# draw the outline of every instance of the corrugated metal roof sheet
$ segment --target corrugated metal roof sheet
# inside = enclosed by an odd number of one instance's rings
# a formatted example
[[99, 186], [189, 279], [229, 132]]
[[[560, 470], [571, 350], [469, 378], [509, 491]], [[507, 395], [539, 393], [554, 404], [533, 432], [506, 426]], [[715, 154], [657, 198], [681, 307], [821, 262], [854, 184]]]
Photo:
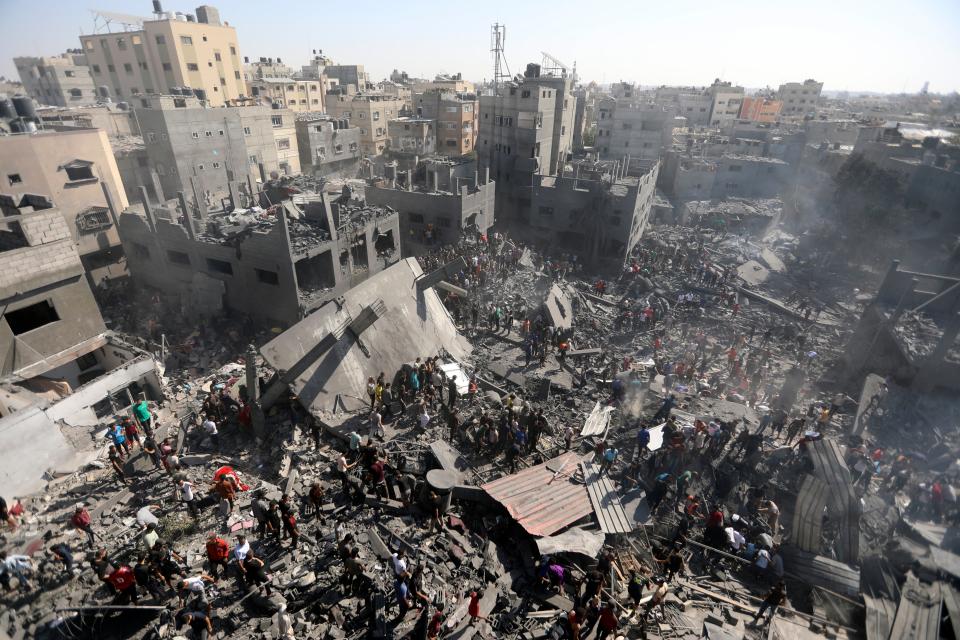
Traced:
[[600, 466], [589, 462], [583, 462], [582, 465], [587, 486], [587, 491], [596, 517], [602, 531], [608, 534], [628, 533], [633, 530], [633, 523], [627, 515], [616, 490], [612, 484], [608, 476], [600, 476]]
[[789, 572], [804, 583], [814, 586], [820, 586], [843, 595], [854, 597], [860, 594], [860, 575], [859, 570], [827, 557], [812, 554], [785, 544], [781, 549], [785, 564], [789, 568]]
[[504, 506], [508, 512], [529, 534], [537, 536], [549, 536], [593, 512], [585, 485], [570, 478], [578, 469], [580, 458], [576, 452], [568, 452], [551, 460], [483, 485], [482, 489], [492, 498]]
[[939, 628], [942, 599], [939, 583], [928, 585], [921, 584], [913, 575], [908, 575], [907, 582], [903, 585], [901, 599], [893, 625], [890, 638], [898, 640], [936, 640], [939, 636]]
[[861, 505], [859, 499], [854, 492], [851, 475], [837, 441], [832, 439], [823, 439], [808, 443], [807, 452], [814, 467], [814, 475], [830, 486], [829, 507], [833, 516], [840, 520], [839, 533], [837, 540], [837, 554], [840, 560], [855, 565], [859, 560], [860, 520]]
[[824, 510], [828, 501], [831, 488], [823, 481], [811, 475], [806, 475], [798, 493], [791, 524], [791, 538], [796, 546], [805, 551], [819, 553], [823, 547], [822, 534], [822, 526]]

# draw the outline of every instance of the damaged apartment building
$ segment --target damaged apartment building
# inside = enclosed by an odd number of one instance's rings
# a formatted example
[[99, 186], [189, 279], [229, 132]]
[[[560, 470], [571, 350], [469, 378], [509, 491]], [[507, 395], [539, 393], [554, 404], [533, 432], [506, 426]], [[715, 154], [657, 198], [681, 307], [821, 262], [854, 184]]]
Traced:
[[304, 193], [271, 205], [262, 197], [261, 205], [243, 208], [226, 203], [221, 211], [206, 213], [199, 220], [181, 192], [180, 197], [155, 208], [146, 197], [121, 215], [119, 225], [132, 277], [139, 283], [180, 298], [181, 305], [193, 313], [214, 314], [225, 308], [248, 315], [258, 322], [286, 327], [399, 259], [399, 225], [396, 211], [352, 200], [347, 190], [337, 198], [328, 193]]
[[360, 146], [360, 128], [351, 125], [347, 119], [334, 119], [320, 114], [298, 114], [295, 125], [299, 151], [301, 172], [307, 175], [351, 177], [357, 175], [362, 157]]
[[[103, 416], [110, 415], [115, 404], [126, 407], [142, 392], [155, 399], [160, 390], [154, 357], [116, 339], [107, 329], [84, 273], [81, 258], [62, 212], [46, 196], [29, 194], [17, 198], [0, 194], [0, 210], [3, 216], [0, 232], [0, 295], [4, 313], [0, 326], [0, 348], [4, 354], [0, 374], [0, 447], [6, 454], [0, 476], [3, 487], [18, 494], [39, 488], [48, 469], [74, 468], [86, 454], [87, 461], [96, 457], [96, 451], [81, 452], [76, 445]], [[76, 435], [70, 437], [60, 428], [76, 427]]]
[[[4, 116], [0, 118], [0, 193], [15, 199], [25, 194], [41, 194], [53, 201], [79, 251], [81, 260], [92, 284], [99, 283], [102, 279], [120, 277], [126, 274], [119, 238], [108, 211], [108, 199], [112, 198], [122, 206], [127, 204], [120, 172], [105, 130], [84, 126], [63, 126], [53, 123], [41, 123], [29, 98], [17, 97], [16, 102], [0, 99]], [[16, 117], [7, 117], [14, 107]]]
[[420, 162], [416, 168], [399, 172], [396, 161], [385, 165], [385, 178], [373, 179], [365, 189], [367, 204], [387, 206], [399, 212], [404, 255], [414, 255], [440, 245], [456, 243], [463, 234], [486, 234], [494, 223], [496, 184], [486, 171], [482, 182], [475, 170], [470, 178], [459, 177], [458, 169], [475, 165], [442, 159], [431, 159]]

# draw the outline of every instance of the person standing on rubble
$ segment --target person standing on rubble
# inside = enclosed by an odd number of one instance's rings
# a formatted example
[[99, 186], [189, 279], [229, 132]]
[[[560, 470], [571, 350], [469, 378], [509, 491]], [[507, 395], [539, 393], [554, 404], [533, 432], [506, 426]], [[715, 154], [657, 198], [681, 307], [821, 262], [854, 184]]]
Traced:
[[385, 436], [385, 433], [382, 416], [375, 408], [370, 415], [369, 437], [372, 441], [373, 438], [378, 438], [382, 440]]
[[222, 567], [225, 576], [229, 569], [228, 561], [229, 553], [229, 546], [227, 541], [213, 533], [209, 533], [205, 548], [209, 566], [210, 574], [213, 578], [215, 582], [219, 579], [219, 572], [218, 567]]
[[755, 626], [759, 620], [763, 618], [764, 613], [768, 610], [770, 611], [769, 620], [772, 620], [776, 613], [777, 608], [784, 603], [786, 597], [785, 582], [781, 580], [766, 594], [760, 607], [754, 616], [752, 622]]
[[88, 538], [88, 544], [91, 549], [95, 546], [96, 537], [91, 527], [91, 517], [81, 502], [75, 505], [75, 511], [71, 519], [71, 523], [74, 528], [87, 534]]
[[370, 405], [371, 411], [375, 409], [376, 403], [376, 385], [375, 381], [373, 377], [368, 377], [366, 388], [367, 394], [370, 399]]

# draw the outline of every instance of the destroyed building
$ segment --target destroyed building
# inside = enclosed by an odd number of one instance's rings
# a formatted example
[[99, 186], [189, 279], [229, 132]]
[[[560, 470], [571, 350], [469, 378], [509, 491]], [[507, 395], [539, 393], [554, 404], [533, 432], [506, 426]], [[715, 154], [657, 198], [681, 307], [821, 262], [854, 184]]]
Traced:
[[127, 209], [120, 217], [121, 236], [128, 254], [131, 275], [137, 282], [181, 297], [182, 304], [196, 313], [211, 314], [225, 308], [249, 315], [260, 322], [287, 326], [400, 259], [398, 213], [385, 208], [351, 201], [348, 196], [335, 199], [328, 193], [304, 193], [267, 208], [230, 209], [209, 214], [199, 221], [182, 213], [188, 206], [184, 197], [157, 207], [144, 201]]
[[793, 170], [790, 164], [777, 158], [729, 153], [713, 158], [705, 158], [674, 150], [668, 150], [664, 154], [660, 185], [667, 194], [681, 201], [700, 199], [721, 199], [735, 197], [771, 198], [783, 195], [792, 177]]
[[389, 120], [387, 127], [390, 140], [388, 151], [392, 154], [417, 155], [428, 155], [434, 153], [437, 148], [437, 134], [435, 121], [427, 118], [417, 117], [400, 117]]
[[488, 233], [495, 221], [496, 183], [490, 180], [481, 183], [475, 173], [472, 181], [447, 176], [442, 188], [440, 176], [448, 166], [431, 164], [420, 168], [426, 177], [426, 181], [415, 181], [415, 170], [409, 170], [402, 175], [403, 181], [401, 185], [395, 163], [385, 166], [386, 177], [374, 180], [364, 188], [368, 204], [386, 206], [399, 212], [400, 230], [404, 255], [414, 255], [440, 245], [455, 242], [465, 234], [479, 235]]
[[957, 339], [960, 334], [960, 278], [943, 275], [921, 273], [900, 268], [900, 261], [893, 261], [872, 301], [865, 308], [843, 356], [844, 375], [854, 384], [860, 383], [868, 372], [888, 376], [902, 386], [913, 386], [922, 390], [960, 390], [960, 343]]
[[359, 127], [350, 126], [349, 120], [308, 114], [296, 117], [296, 134], [300, 157], [300, 165], [302, 173], [317, 176], [356, 176], [362, 157], [360, 146], [361, 139]]
[[[2, 482], [7, 491], [24, 492], [38, 490], [51, 467], [72, 472], [78, 464], [75, 446], [59, 429], [64, 421], [79, 427], [95, 425], [99, 416], [110, 412], [109, 404], [102, 404], [109, 392], [119, 393], [134, 384], [138, 389], [153, 383], [153, 393], [159, 393], [153, 357], [117, 342], [107, 330], [84, 273], [83, 264], [62, 213], [45, 197], [27, 194], [17, 199], [0, 194], [0, 208], [3, 214], [0, 291], [4, 309], [0, 345], [4, 355], [0, 381], [0, 448], [4, 453]], [[91, 452], [84, 460], [96, 457]]]
[[645, 230], [654, 201], [659, 166], [658, 162], [643, 169], [637, 163], [634, 170], [640, 176], [626, 175], [626, 167], [614, 162], [579, 161], [559, 176], [536, 175], [528, 197], [521, 202], [522, 212], [520, 220], [526, 229], [517, 233], [525, 233], [538, 245], [561, 251], [576, 251], [589, 264], [619, 269], [630, 254]]

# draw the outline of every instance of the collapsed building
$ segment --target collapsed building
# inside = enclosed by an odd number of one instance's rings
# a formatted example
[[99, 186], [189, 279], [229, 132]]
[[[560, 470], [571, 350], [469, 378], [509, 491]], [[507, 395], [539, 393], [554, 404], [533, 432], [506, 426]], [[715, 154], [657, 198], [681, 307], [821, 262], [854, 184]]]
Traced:
[[0, 298], [4, 307], [0, 339], [3, 361], [0, 373], [0, 449], [5, 453], [1, 479], [6, 492], [24, 493], [37, 490], [57, 472], [71, 473], [84, 461], [92, 460], [98, 454], [90, 436], [102, 417], [109, 418], [117, 406], [129, 406], [143, 392], [154, 398], [160, 393], [156, 364], [152, 356], [117, 339], [106, 327], [85, 275], [80, 256], [61, 212], [47, 197], [28, 194], [17, 200], [0, 195], [0, 207], [3, 213], [0, 253]]
[[227, 208], [197, 220], [184, 197], [156, 206], [144, 195], [141, 203], [121, 213], [119, 224], [133, 280], [180, 298], [183, 307], [205, 316], [226, 309], [241, 312], [261, 322], [290, 326], [314, 310], [397, 261], [400, 254], [399, 220], [396, 211], [351, 200], [348, 190], [335, 198], [333, 193], [301, 193], [269, 207]]
[[[389, 207], [399, 212], [404, 255], [413, 255], [436, 246], [455, 242], [465, 233], [485, 235], [495, 222], [496, 183], [487, 176], [482, 183], [475, 171], [472, 181], [453, 176], [453, 164], [426, 161], [415, 169], [398, 172], [396, 163], [386, 164], [384, 178], [372, 180], [363, 190], [368, 204]], [[422, 174], [425, 179], [418, 182], [415, 176]]]

